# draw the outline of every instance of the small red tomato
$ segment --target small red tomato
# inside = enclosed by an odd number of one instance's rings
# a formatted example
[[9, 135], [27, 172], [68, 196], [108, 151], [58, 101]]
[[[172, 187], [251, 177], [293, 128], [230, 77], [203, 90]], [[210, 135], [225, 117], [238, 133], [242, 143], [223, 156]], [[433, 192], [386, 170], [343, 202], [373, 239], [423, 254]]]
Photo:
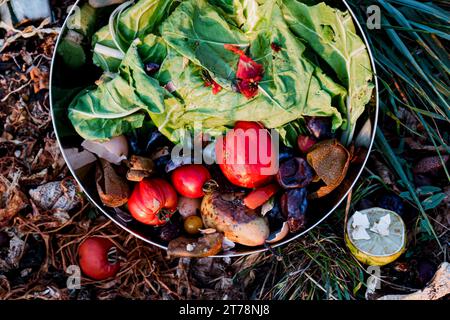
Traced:
[[238, 186], [249, 188], [253, 188], [261, 186], [269, 182], [273, 177], [277, 169], [275, 156], [269, 132], [260, 124], [256, 122], [239, 121], [235, 125], [234, 129], [227, 132], [226, 136], [217, 139], [216, 148], [216, 156], [217, 162], [226, 178], [232, 183]]
[[166, 181], [159, 178], [155, 178], [153, 179], [144, 179], [136, 185], [128, 202], [128, 208], [132, 216], [139, 222], [150, 225], [157, 226], [165, 224], [176, 210], [178, 198], [175, 189]]
[[256, 189], [249, 193], [244, 199], [244, 203], [247, 207], [251, 209], [255, 209], [262, 205], [266, 202], [278, 191], [279, 187], [275, 184], [269, 184], [269, 185], [262, 187]]
[[204, 195], [203, 188], [204, 183], [212, 178], [208, 170], [203, 165], [197, 164], [191, 164], [182, 166], [174, 170], [171, 177], [171, 181], [177, 192], [183, 196], [190, 198], [199, 198]]
[[317, 141], [312, 137], [304, 135], [299, 135], [297, 141], [298, 147], [301, 152], [306, 154], [313, 145], [316, 144]]
[[108, 254], [111, 249], [114, 248], [114, 244], [109, 239], [100, 237], [90, 237], [82, 242], [78, 249], [79, 262], [82, 272], [87, 276], [95, 280], [103, 280], [112, 277], [117, 274], [120, 268], [120, 263], [116, 261], [110, 262], [108, 258]]

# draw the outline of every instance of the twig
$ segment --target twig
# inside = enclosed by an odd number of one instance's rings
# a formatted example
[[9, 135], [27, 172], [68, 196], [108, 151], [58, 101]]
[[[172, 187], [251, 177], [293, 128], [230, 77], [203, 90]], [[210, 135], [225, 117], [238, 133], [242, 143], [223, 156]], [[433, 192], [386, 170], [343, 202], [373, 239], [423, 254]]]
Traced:
[[29, 80], [29, 81], [17, 89], [16, 89], [13, 91], [12, 91], [5, 96], [1, 101], [1, 102], [5, 102], [11, 95], [20, 91], [25, 88], [29, 85], [31, 84], [32, 80]]

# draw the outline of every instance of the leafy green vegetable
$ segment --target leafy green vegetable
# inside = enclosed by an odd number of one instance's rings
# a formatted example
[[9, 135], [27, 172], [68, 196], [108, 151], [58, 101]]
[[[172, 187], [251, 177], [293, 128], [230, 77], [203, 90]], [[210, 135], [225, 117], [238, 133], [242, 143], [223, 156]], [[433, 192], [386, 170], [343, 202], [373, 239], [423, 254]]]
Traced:
[[126, 41], [130, 42], [136, 38], [140, 38], [154, 31], [166, 15], [168, 9], [174, 0], [141, 0], [125, 11], [123, 15], [119, 18], [118, 29], [119, 33]]
[[137, 43], [134, 43], [128, 51], [119, 69], [119, 73], [114, 78], [105, 80], [95, 90], [90, 88], [82, 91], [72, 102], [69, 108], [69, 117], [76, 130], [84, 139], [97, 140], [104, 140], [127, 132], [131, 130], [142, 126], [145, 116], [145, 112], [156, 114], [164, 112], [165, 107], [164, 103], [165, 91], [159, 84], [157, 80], [147, 76], [137, 50]]
[[296, 0], [283, 0], [282, 8], [284, 17], [292, 31], [298, 36], [306, 41], [308, 45], [312, 47], [317, 54], [331, 66], [347, 89], [348, 93], [346, 104], [346, 109], [348, 125], [343, 138], [344, 143], [349, 143], [353, 136], [356, 122], [364, 110], [365, 105], [370, 101], [373, 88], [371, 66], [367, 49], [362, 40], [357, 34], [351, 16], [349, 12], [342, 12], [323, 3], [312, 6], [308, 6]]
[[78, 68], [85, 64], [86, 60], [86, 55], [84, 46], [87, 41], [86, 39], [90, 39], [94, 31], [97, 15], [97, 11], [87, 3], [85, 3], [68, 18], [67, 25], [69, 29], [65, 34], [60, 43], [57, 49], [57, 53], [62, 59], [66, 65], [74, 69]]
[[[349, 58], [350, 69], [346, 70], [345, 59], [340, 58], [362, 40], [348, 40], [353, 34], [357, 38], [353, 25], [340, 13], [330, 26], [314, 32], [317, 39], [311, 40], [298, 34], [304, 31], [303, 24], [299, 27], [293, 23], [311, 10], [315, 10], [310, 24], [312, 28], [317, 19], [332, 19], [315, 15], [323, 13], [291, 0], [268, 0], [261, 2], [254, 0], [186, 0], [177, 5], [172, 1], [155, 0], [151, 2], [143, 0], [128, 9], [119, 5], [112, 17], [113, 30], [110, 25], [98, 30], [93, 42], [95, 49], [94, 61], [106, 70], [117, 71], [118, 75], [103, 82], [96, 88], [86, 90], [76, 97], [69, 109], [69, 116], [79, 134], [86, 139], [105, 139], [139, 128], [145, 119], [149, 119], [165, 135], [174, 142], [179, 142], [187, 132], [201, 124], [203, 130], [214, 136], [222, 133], [237, 121], [260, 121], [266, 128], [276, 128], [285, 144], [292, 146], [298, 136], [304, 129], [302, 118], [306, 116], [332, 117], [333, 129], [347, 127], [347, 122], [353, 125], [364, 107], [359, 105], [366, 97], [347, 99], [349, 88], [362, 94], [371, 93], [370, 81], [361, 82], [367, 72], [371, 76], [369, 63], [367, 71], [361, 63], [366, 62], [359, 51]], [[258, 95], [249, 99], [235, 89], [239, 55], [224, 48], [225, 44], [237, 46], [264, 68], [263, 80], [258, 83]], [[323, 39], [332, 42], [339, 39], [334, 35], [334, 28], [340, 28], [339, 23], [346, 23], [351, 30], [345, 33], [347, 44], [331, 45]], [[215, 94], [204, 83], [210, 77], [224, 88]], [[149, 62], [157, 63], [160, 67], [156, 73], [146, 74], [144, 64]], [[134, 42], [126, 54], [121, 53], [135, 37], [141, 39]], [[320, 69], [318, 60], [327, 62], [331, 68]], [[342, 119], [342, 114], [347, 113], [347, 105], [352, 108], [347, 119]], [[141, 14], [145, 14], [149, 25], [138, 19]], [[321, 9], [328, 15], [331, 8], [325, 6]], [[327, 50], [317, 53], [319, 44]], [[332, 51], [343, 46], [344, 53]], [[155, 8], [162, 8], [161, 12], [154, 12]], [[328, 69], [336, 71], [331, 76]], [[359, 78], [353, 81], [355, 73]], [[147, 6], [137, 6], [145, 2]]]
[[101, 68], [106, 71], [117, 71], [123, 57], [122, 52], [116, 47], [111, 35], [109, 31], [109, 27], [110, 26], [106, 25], [96, 32], [93, 37], [92, 44], [94, 48], [93, 57], [93, 63]]
[[234, 25], [245, 31], [252, 29], [258, 17], [257, 13], [258, 7], [258, 2], [255, 0], [209, 0], [209, 3], [222, 9], [226, 17], [230, 19]]
[[231, 82], [235, 80], [235, 72], [239, 58], [237, 55], [224, 48], [225, 44], [235, 45], [242, 48], [248, 47], [248, 41], [242, 32], [238, 29], [227, 24], [226, 20], [218, 14], [214, 7], [209, 4], [204, 0], [189, 0], [181, 3], [177, 8], [162, 24], [160, 28], [161, 35], [168, 44], [178, 52], [189, 59], [196, 64], [201, 66], [208, 70], [215, 81], [223, 87], [231, 88]]
[[94, 32], [97, 17], [97, 13], [96, 9], [92, 7], [87, 3], [84, 3], [79, 10], [74, 10], [74, 12], [68, 19], [67, 24], [69, 29], [79, 33], [85, 37], [91, 37]]
[[137, 38], [144, 40], [145, 37], [156, 30], [162, 20], [167, 14], [174, 0], [140, 0], [139, 2], [125, 10], [125, 6], [132, 3], [123, 3], [124, 7], [119, 6], [110, 20], [110, 23], [102, 28], [94, 35], [92, 43], [94, 50], [93, 62], [106, 71], [116, 72], [124, 53], [132, 42]]
[[297, 118], [305, 116], [331, 116], [333, 120], [333, 129], [340, 127], [342, 123], [341, 115], [332, 104], [333, 97], [342, 102], [346, 94], [346, 90], [324, 74], [320, 68], [311, 63], [304, 55], [305, 47], [290, 31], [284, 19], [276, 0], [267, 0], [258, 12], [259, 19], [250, 34], [254, 36], [250, 46], [251, 55], [259, 62], [263, 64], [266, 71], [263, 80], [258, 87], [263, 95], [275, 105], [295, 114]]

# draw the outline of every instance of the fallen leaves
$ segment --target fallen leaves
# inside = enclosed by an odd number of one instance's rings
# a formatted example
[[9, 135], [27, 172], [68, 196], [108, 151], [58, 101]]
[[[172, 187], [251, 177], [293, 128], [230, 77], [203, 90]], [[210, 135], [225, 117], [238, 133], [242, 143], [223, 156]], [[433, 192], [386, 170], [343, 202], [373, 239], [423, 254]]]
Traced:
[[12, 218], [28, 205], [28, 201], [25, 195], [19, 188], [17, 183], [18, 179], [18, 174], [12, 183], [2, 176], [0, 176], [0, 227], [4, 227], [9, 223]]
[[25, 38], [25, 39], [37, 36], [43, 39], [45, 35], [59, 34], [60, 30], [59, 28], [45, 28], [52, 22], [50, 17], [42, 21], [39, 26], [35, 27], [36, 26], [31, 25], [22, 30], [16, 29], [2, 21], [0, 21], [0, 29], [6, 30], [10, 36], [6, 38], [0, 48], [0, 52], [4, 51], [6, 48], [16, 41], [21, 38]]
[[48, 80], [49, 78], [49, 74], [48, 70], [41, 70], [41, 68], [35, 67], [33, 67], [30, 71], [30, 76], [33, 83], [34, 88], [34, 92], [37, 93], [42, 90], [46, 90], [49, 88], [49, 84]]
[[83, 199], [81, 195], [81, 192], [76, 182], [73, 178], [66, 178], [66, 179], [45, 184], [29, 191], [29, 193], [33, 201], [40, 207], [45, 210], [55, 210], [70, 211], [83, 203]]

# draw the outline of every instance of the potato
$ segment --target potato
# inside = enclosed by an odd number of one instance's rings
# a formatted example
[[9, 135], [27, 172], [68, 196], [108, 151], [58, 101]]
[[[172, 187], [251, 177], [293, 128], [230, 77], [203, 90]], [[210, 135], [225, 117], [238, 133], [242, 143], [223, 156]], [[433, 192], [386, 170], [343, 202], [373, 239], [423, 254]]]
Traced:
[[255, 211], [244, 206], [242, 200], [243, 195], [235, 194], [221, 194], [217, 192], [213, 192], [204, 196], [201, 206], [201, 212], [204, 225], [208, 228], [213, 228], [218, 231], [223, 232], [226, 238], [234, 242], [248, 246], [256, 246], [264, 244], [269, 235], [269, 227], [267, 219], [258, 215]]

